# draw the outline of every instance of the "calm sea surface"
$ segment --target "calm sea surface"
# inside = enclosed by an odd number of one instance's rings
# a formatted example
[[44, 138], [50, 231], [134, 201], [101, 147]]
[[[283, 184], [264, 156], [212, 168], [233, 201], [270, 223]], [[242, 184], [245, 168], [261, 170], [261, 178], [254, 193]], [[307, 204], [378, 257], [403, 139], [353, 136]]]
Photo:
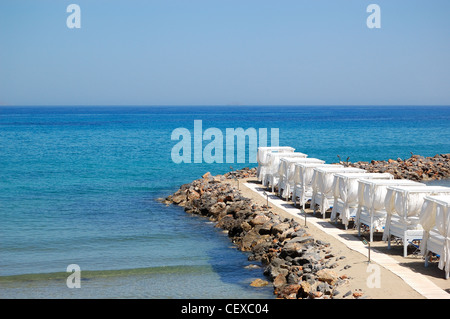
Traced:
[[[243, 267], [250, 264], [245, 254], [233, 248], [227, 236], [204, 219], [188, 215], [180, 207], [164, 206], [154, 199], [172, 194], [182, 184], [187, 183], [209, 171], [214, 175], [226, 173], [231, 168], [254, 167], [254, 163], [232, 163], [173, 163], [171, 156], [172, 147], [178, 142], [171, 140], [172, 130], [185, 127], [194, 136], [194, 120], [202, 120], [203, 129], [218, 128], [225, 136], [226, 128], [268, 128], [279, 128], [279, 145], [294, 147], [298, 151], [331, 163], [341, 158], [352, 161], [409, 157], [411, 153], [432, 156], [439, 153], [450, 153], [450, 107], [185, 107], [0, 107], [0, 298], [242, 298], [273, 298], [271, 288], [252, 289], [249, 284], [254, 278], [263, 278], [261, 269], [251, 270]], [[67, 267], [76, 263], [81, 269], [81, 289], [70, 289], [66, 287]]]

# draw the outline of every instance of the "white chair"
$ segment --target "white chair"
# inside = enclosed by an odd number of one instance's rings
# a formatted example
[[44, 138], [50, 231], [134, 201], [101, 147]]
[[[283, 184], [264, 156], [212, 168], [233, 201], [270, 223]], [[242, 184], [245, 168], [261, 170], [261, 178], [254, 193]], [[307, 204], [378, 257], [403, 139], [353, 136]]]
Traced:
[[371, 243], [373, 240], [373, 233], [381, 231], [384, 229], [387, 215], [385, 208], [385, 200], [388, 186], [402, 186], [400, 185], [418, 186], [422, 187], [427, 185], [418, 182], [406, 179], [379, 180], [375, 179], [360, 179], [358, 182], [358, 207], [355, 218], [355, 223], [358, 230], [358, 236], [361, 236], [361, 228], [362, 224], [369, 226], [370, 238]]
[[391, 249], [391, 236], [397, 237], [402, 239], [404, 248], [403, 255], [405, 258], [407, 255], [407, 246], [415, 240], [421, 240], [423, 237], [423, 229], [419, 222], [419, 218], [424, 200], [425, 196], [441, 194], [444, 195], [450, 195], [450, 187], [434, 186], [426, 186], [422, 187], [410, 186], [388, 186], [385, 203], [387, 214], [386, 224], [383, 234], [383, 240], [388, 240], [388, 249]]
[[333, 190], [334, 201], [331, 216], [331, 221], [337, 221], [338, 214], [346, 230], [348, 227], [349, 221], [356, 216], [356, 212], [358, 208], [358, 180], [363, 179], [373, 179], [392, 180], [394, 176], [388, 173], [338, 173], [334, 175]]
[[428, 266], [428, 256], [430, 252], [439, 255], [439, 261], [438, 268], [445, 271], [445, 278], [448, 279], [450, 271], [450, 195], [436, 195], [434, 196], [425, 196], [422, 208], [419, 218], [419, 222], [422, 226], [424, 230], [423, 238], [420, 244], [420, 248], [421, 252], [425, 258], [425, 266]]
[[286, 146], [280, 146], [276, 147], [258, 147], [257, 158], [258, 165], [257, 170], [257, 175], [258, 181], [262, 181], [262, 177], [261, 176], [264, 172], [268, 164], [268, 160], [267, 156], [269, 153], [290, 152], [294, 152], [295, 150], [294, 148]]
[[367, 171], [358, 168], [350, 167], [318, 167], [314, 168], [313, 185], [312, 184], [313, 192], [311, 202], [313, 209], [315, 215], [316, 209], [315, 204], [319, 205], [321, 214], [324, 219], [326, 210], [332, 207], [333, 199], [333, 189], [334, 175], [337, 173], [348, 173], [352, 172], [357, 173], [363, 173]]
[[281, 158], [306, 158], [308, 155], [298, 152], [280, 152], [278, 153], [268, 153], [267, 155], [268, 163], [265, 170], [261, 174], [262, 182], [263, 186], [268, 186], [270, 182], [273, 185], [272, 181], [277, 179], [279, 167], [280, 162]]
[[281, 168], [280, 177], [278, 184], [278, 195], [280, 195], [287, 200], [291, 197], [291, 191], [294, 186], [294, 182], [295, 164], [301, 163], [318, 164], [322, 164], [326, 161], [315, 158], [282, 158], [280, 168]]
[[295, 206], [298, 198], [299, 205], [303, 208], [305, 203], [312, 198], [312, 186], [313, 182], [314, 170], [317, 167], [345, 167], [337, 164], [330, 164], [308, 163], [297, 163], [293, 165], [295, 166], [294, 175], [294, 185], [292, 195], [292, 200]]

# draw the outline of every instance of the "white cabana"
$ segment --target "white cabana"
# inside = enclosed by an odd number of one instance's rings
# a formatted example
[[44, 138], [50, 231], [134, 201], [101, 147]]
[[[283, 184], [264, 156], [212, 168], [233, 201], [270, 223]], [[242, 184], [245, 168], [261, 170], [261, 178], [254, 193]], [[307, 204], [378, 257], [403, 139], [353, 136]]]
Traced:
[[428, 266], [428, 254], [431, 252], [439, 255], [439, 261], [438, 268], [445, 271], [445, 278], [448, 279], [450, 271], [450, 195], [436, 195], [434, 196], [425, 196], [422, 208], [419, 218], [419, 222], [422, 226], [424, 231], [423, 237], [420, 245], [420, 249], [425, 258], [425, 266]]
[[267, 155], [270, 153], [278, 153], [282, 152], [286, 153], [291, 152], [291, 153], [295, 151], [295, 149], [291, 147], [285, 146], [279, 146], [277, 147], [258, 147], [257, 158], [258, 165], [257, 170], [257, 175], [258, 181], [262, 181], [262, 174], [265, 174], [265, 170], [267, 165], [268, 165], [268, 159]]
[[307, 158], [308, 155], [298, 152], [281, 152], [277, 153], [271, 153], [267, 154], [268, 163], [264, 172], [261, 172], [262, 183], [264, 186], [268, 186], [269, 182], [273, 181], [272, 180], [272, 176], [274, 175], [278, 175], [278, 172], [281, 158]]
[[333, 194], [334, 198], [333, 207], [331, 215], [331, 220], [336, 221], [339, 216], [346, 229], [347, 229], [350, 219], [355, 217], [358, 207], [358, 180], [363, 179], [375, 179], [390, 180], [394, 178], [393, 174], [385, 173], [366, 173], [338, 173], [334, 175], [333, 188]]
[[297, 163], [293, 165], [295, 166], [294, 175], [294, 185], [292, 195], [292, 199], [295, 207], [298, 197], [298, 201], [301, 207], [312, 197], [312, 186], [313, 182], [314, 170], [317, 167], [345, 167], [337, 164], [330, 164], [308, 163]]
[[399, 186], [404, 185], [425, 187], [425, 184], [406, 179], [376, 180], [378, 179], [360, 179], [358, 182], [358, 208], [356, 213], [355, 222], [358, 232], [359, 237], [360, 235], [360, 229], [362, 224], [369, 226], [370, 236], [370, 241], [373, 242], [373, 235], [374, 231], [382, 231], [385, 225], [387, 214], [385, 208], [385, 200], [388, 186]]
[[[283, 186], [284, 180], [286, 178], [288, 178], [289, 171], [293, 164], [299, 162], [312, 163], [317, 162], [321, 160], [315, 158], [299, 157], [294, 157], [282, 157], [279, 159], [279, 163], [277, 172], [268, 176], [269, 181], [268, 181], [272, 188], [272, 192], [274, 192], [274, 188], [278, 186], [278, 192], [280, 192], [280, 186]], [[297, 154], [296, 152], [292, 154]]]
[[326, 161], [315, 158], [282, 158], [279, 171], [280, 177], [278, 184], [278, 194], [282, 196], [283, 198], [288, 199], [290, 198], [291, 192], [294, 186], [294, 182], [295, 164], [301, 163], [318, 164], [322, 164]]
[[328, 208], [332, 207], [333, 201], [333, 191], [334, 175], [337, 173], [363, 173], [367, 171], [358, 168], [350, 167], [314, 167], [313, 185], [312, 183], [313, 192], [311, 202], [311, 207], [313, 207], [314, 214], [316, 213], [316, 209], [315, 205], [318, 204], [319, 205], [321, 214], [325, 219], [325, 213]]
[[390, 248], [391, 240], [391, 236], [399, 237], [403, 240], [404, 250], [403, 254], [406, 258], [408, 244], [415, 240], [421, 240], [423, 237], [423, 229], [419, 222], [419, 218], [424, 200], [425, 196], [432, 195], [450, 195], [450, 187], [434, 186], [426, 186], [422, 187], [410, 186], [388, 186], [385, 202], [387, 216], [386, 223], [383, 235], [383, 240], [388, 240], [388, 248]]

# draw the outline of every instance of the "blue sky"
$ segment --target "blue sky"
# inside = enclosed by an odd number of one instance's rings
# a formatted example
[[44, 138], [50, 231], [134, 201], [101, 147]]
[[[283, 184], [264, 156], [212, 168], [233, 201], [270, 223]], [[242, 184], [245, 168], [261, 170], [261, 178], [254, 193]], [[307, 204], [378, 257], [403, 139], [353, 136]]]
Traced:
[[[0, 105], [259, 105], [450, 105], [450, 0], [421, 1], [415, 0], [292, 0], [275, 1], [259, 0], [129, 0], [1, 0], [0, 5]], [[73, 2], [81, 7], [81, 29], [70, 29], [66, 26], [67, 6]], [[381, 7], [381, 29], [368, 29], [366, 7], [373, 2]]]

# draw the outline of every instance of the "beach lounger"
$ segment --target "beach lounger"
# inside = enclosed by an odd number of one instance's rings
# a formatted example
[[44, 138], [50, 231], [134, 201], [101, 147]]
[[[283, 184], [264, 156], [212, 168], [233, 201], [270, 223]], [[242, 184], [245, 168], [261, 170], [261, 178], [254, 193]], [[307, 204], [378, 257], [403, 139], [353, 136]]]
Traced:
[[257, 175], [258, 181], [262, 181], [263, 176], [265, 173], [266, 166], [268, 165], [268, 160], [267, 155], [270, 153], [278, 153], [283, 152], [285, 153], [290, 152], [294, 152], [295, 150], [294, 148], [286, 146], [279, 146], [277, 147], [258, 147], [257, 158], [258, 165], [257, 170]]
[[314, 172], [314, 168], [319, 167], [345, 167], [337, 164], [330, 164], [308, 163], [295, 163], [294, 166], [295, 167], [294, 174], [294, 185], [292, 195], [292, 200], [295, 206], [297, 202], [297, 197], [300, 207], [304, 208], [305, 203], [312, 198], [312, 188]]
[[415, 240], [422, 240], [423, 236], [423, 229], [419, 222], [419, 218], [425, 197], [429, 195], [450, 195], [450, 187], [434, 186], [426, 186], [422, 187], [410, 186], [388, 186], [385, 203], [387, 214], [386, 224], [383, 234], [383, 240], [388, 240], [388, 249], [391, 249], [391, 237], [394, 236], [402, 239], [404, 248], [403, 255], [405, 258], [407, 255], [407, 246]]
[[267, 156], [268, 163], [265, 169], [261, 174], [263, 186], [273, 185], [273, 181], [278, 179], [278, 172], [281, 158], [307, 158], [308, 155], [298, 152], [280, 152], [278, 153], [268, 153]]
[[348, 224], [351, 219], [355, 217], [358, 207], [358, 180], [363, 179], [375, 179], [390, 180], [394, 178], [393, 174], [385, 173], [338, 173], [334, 175], [333, 188], [333, 192], [334, 199], [332, 211], [330, 220], [337, 221], [338, 217], [339, 216], [346, 230], [348, 228]]
[[450, 195], [436, 195], [434, 196], [425, 196], [422, 208], [419, 218], [419, 222], [422, 226], [424, 232], [420, 247], [421, 252], [425, 258], [425, 266], [428, 266], [428, 256], [430, 252], [439, 256], [438, 268], [445, 271], [445, 279], [449, 279], [450, 267]]
[[385, 200], [388, 186], [399, 186], [403, 185], [416, 186], [426, 186], [425, 184], [406, 179], [376, 180], [378, 179], [360, 179], [358, 182], [358, 207], [355, 218], [355, 223], [358, 230], [358, 236], [361, 236], [361, 227], [363, 224], [368, 226], [370, 234], [370, 242], [373, 242], [373, 233], [383, 231], [387, 217], [387, 213], [385, 209]]
[[325, 213], [332, 205], [334, 201], [333, 197], [334, 193], [333, 191], [334, 175], [337, 173], [363, 173], [367, 171], [358, 168], [350, 167], [314, 167], [313, 186], [312, 184], [313, 192], [311, 202], [311, 207], [313, 207], [314, 215], [316, 212], [316, 203], [320, 208], [320, 212], [325, 219]]
[[278, 184], [278, 194], [282, 197], [287, 200], [291, 197], [291, 193], [294, 187], [295, 164], [301, 163], [320, 164], [324, 164], [326, 161], [315, 158], [282, 158], [280, 168], [279, 174], [281, 174]]

